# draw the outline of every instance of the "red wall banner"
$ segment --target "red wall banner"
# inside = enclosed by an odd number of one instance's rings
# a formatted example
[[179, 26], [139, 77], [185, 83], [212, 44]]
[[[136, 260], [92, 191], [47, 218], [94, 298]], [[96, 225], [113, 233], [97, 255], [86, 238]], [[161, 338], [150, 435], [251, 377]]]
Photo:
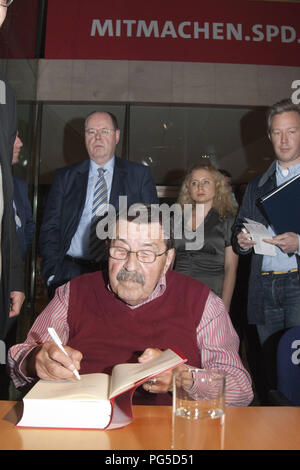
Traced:
[[51, 59], [90, 59], [180, 61], [277, 65], [300, 66], [300, 4], [241, 0], [211, 0], [204, 2], [197, 0], [176, 1], [172, 0], [152, 0], [148, 3], [137, 0], [112, 0], [108, 1], [92, 0], [49, 0], [48, 7], [45, 58]]

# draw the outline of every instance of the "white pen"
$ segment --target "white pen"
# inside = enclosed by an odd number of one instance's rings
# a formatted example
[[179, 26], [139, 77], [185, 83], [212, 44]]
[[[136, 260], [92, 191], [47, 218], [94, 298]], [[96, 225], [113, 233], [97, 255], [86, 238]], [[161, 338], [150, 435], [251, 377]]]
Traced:
[[[242, 232], [246, 234], [249, 233], [245, 228], [242, 228]], [[248, 240], [252, 241], [252, 238], [251, 237], [247, 237]]]
[[[66, 351], [63, 346], [61, 341], [59, 337], [54, 329], [49, 327], [48, 330], [49, 333], [51, 337], [55, 343], [61, 350], [65, 355], [69, 357], [68, 353]], [[77, 379], [80, 380], [80, 376], [77, 370], [73, 364], [68, 368], [70, 368]]]

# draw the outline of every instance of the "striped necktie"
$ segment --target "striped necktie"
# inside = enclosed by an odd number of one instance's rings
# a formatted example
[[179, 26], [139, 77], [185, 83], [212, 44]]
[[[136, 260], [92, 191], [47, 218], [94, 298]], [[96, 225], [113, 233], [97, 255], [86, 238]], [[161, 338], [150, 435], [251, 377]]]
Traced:
[[107, 211], [108, 194], [106, 182], [104, 176], [105, 169], [99, 167], [98, 172], [99, 175], [95, 185], [94, 193], [93, 197], [92, 214], [91, 222], [90, 241], [90, 246], [89, 244], [91, 258], [96, 261], [100, 259], [99, 256], [103, 251], [103, 244], [98, 238], [96, 232], [96, 227], [99, 220]]

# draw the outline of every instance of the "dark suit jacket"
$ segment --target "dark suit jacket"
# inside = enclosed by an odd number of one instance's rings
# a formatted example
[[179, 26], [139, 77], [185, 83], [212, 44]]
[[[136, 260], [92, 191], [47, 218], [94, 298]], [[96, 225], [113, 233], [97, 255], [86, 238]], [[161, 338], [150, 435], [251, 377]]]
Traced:
[[[51, 275], [55, 275], [55, 282], [59, 281], [59, 276], [64, 258], [70, 246], [73, 237], [77, 229], [84, 207], [86, 196], [90, 161], [89, 159], [77, 164], [60, 169], [55, 172], [54, 180], [47, 201], [40, 233], [40, 251], [42, 258], [42, 275], [46, 283]], [[109, 202], [118, 210], [119, 196], [127, 196], [128, 206], [138, 202], [146, 204], [158, 203], [155, 184], [148, 167], [119, 158], [115, 156], [115, 165]]]
[[20, 218], [21, 223], [21, 227], [17, 227], [17, 234], [21, 247], [23, 260], [25, 257], [28, 249], [31, 246], [35, 230], [35, 225], [33, 219], [32, 212], [32, 208], [30, 202], [28, 198], [28, 185], [24, 180], [15, 176], [13, 177], [14, 185], [14, 201], [16, 208], [18, 217]]
[[0, 161], [2, 173], [4, 208], [2, 221], [1, 244], [2, 272], [0, 286], [0, 339], [5, 338], [10, 304], [10, 291], [24, 291], [24, 266], [22, 261], [21, 252], [17, 238], [13, 207], [13, 182], [11, 169], [12, 151], [17, 129], [16, 122], [15, 96], [8, 85], [6, 87], [6, 104], [0, 104]]
[[[232, 245], [237, 254], [244, 255], [249, 255], [251, 252], [251, 265], [248, 289], [248, 303], [247, 314], [249, 323], [259, 325], [265, 324], [264, 301], [261, 270], [262, 272], [263, 255], [254, 253], [252, 249], [246, 251], [241, 249], [237, 240], [237, 236], [243, 227], [243, 223], [246, 218], [257, 221], [267, 227], [269, 223], [256, 203], [259, 198], [273, 190], [277, 186], [276, 177], [276, 161], [274, 161], [266, 171], [265, 173], [257, 175], [248, 185], [237, 217], [233, 228]], [[300, 256], [295, 255], [299, 270], [300, 272]]]

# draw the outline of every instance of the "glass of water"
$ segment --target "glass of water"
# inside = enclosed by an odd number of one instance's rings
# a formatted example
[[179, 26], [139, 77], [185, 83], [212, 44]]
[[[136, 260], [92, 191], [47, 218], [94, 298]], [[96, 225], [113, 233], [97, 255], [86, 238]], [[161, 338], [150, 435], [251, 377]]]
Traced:
[[173, 405], [172, 428], [172, 448], [179, 450], [194, 449], [213, 450], [220, 450], [224, 448], [225, 405], [224, 403], [225, 383], [225, 375], [222, 371], [214, 369], [207, 370], [192, 368], [179, 369], [173, 376]]

